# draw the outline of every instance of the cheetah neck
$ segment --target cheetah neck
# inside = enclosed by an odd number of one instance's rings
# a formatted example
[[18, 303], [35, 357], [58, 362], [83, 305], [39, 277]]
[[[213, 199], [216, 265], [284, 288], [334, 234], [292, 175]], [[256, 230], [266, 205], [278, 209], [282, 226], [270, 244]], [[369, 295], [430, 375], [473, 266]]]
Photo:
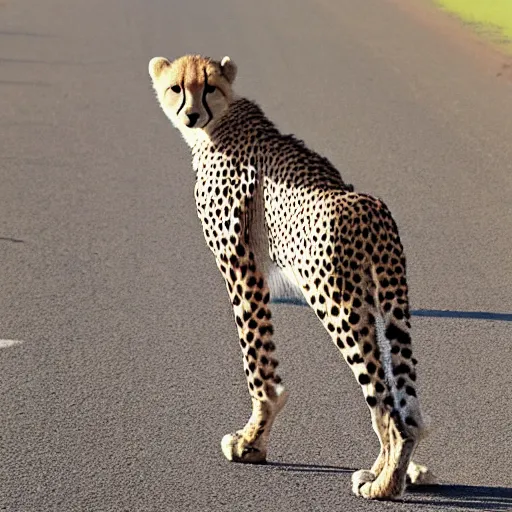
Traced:
[[247, 153], [247, 146], [251, 145], [250, 152], [252, 156], [265, 153], [263, 139], [273, 135], [280, 135], [272, 122], [268, 119], [256, 103], [241, 97], [236, 97], [222, 116], [206, 130], [196, 130], [184, 128], [182, 133], [191, 150], [193, 158], [193, 167], [196, 172], [202, 170], [203, 159], [211, 159], [212, 155], [233, 162], [239, 153]]
[[210, 134], [206, 131], [202, 129], [192, 129], [185, 127], [179, 129], [183, 137], [187, 144], [191, 149], [194, 154], [194, 148], [207, 144], [205, 145], [211, 144]]

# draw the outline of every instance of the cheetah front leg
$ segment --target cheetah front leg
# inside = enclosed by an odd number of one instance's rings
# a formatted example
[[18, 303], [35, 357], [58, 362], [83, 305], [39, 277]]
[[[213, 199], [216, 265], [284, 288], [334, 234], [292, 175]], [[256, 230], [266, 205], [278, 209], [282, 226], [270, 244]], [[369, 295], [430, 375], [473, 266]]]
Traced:
[[243, 356], [244, 369], [252, 402], [252, 415], [244, 428], [234, 433], [228, 434], [221, 440], [222, 451], [227, 459], [234, 462], [261, 463], [266, 461], [268, 441], [272, 425], [277, 414], [285, 404], [287, 397], [284, 387], [280, 384], [281, 380], [276, 374], [277, 360], [272, 356], [275, 348], [272, 338], [273, 330], [270, 310], [268, 306], [270, 296], [264, 275], [257, 270], [253, 252], [239, 243], [235, 250], [229, 257], [225, 256], [218, 259], [218, 266], [225, 277], [228, 290], [233, 307]]

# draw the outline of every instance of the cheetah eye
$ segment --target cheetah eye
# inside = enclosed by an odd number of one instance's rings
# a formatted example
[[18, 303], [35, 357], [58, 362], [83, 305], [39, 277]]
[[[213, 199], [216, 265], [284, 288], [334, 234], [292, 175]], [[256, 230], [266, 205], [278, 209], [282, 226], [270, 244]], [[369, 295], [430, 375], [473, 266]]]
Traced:
[[210, 85], [208, 84], [206, 87], [206, 92], [210, 94], [214, 92], [215, 92], [216, 88], [216, 86]]
[[170, 87], [172, 91], [178, 94], [181, 92], [181, 87], [179, 85], [175, 85], [171, 87]]

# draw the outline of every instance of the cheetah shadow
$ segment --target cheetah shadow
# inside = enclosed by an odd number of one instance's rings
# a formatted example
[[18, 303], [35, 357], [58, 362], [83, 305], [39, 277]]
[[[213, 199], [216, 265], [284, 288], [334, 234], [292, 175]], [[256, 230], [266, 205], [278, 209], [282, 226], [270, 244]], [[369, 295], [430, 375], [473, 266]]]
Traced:
[[273, 468], [278, 471], [291, 472], [319, 473], [324, 474], [340, 474], [342, 473], [351, 474], [357, 469], [335, 466], [323, 465], [277, 462], [267, 462], [264, 466]]
[[[479, 320], [488, 320], [512, 322], [512, 313], [482, 312], [484, 311], [464, 311], [448, 310], [426, 309], [418, 309], [416, 310], [411, 310], [411, 315], [415, 317], [438, 318], [468, 319]], [[276, 304], [281, 304], [299, 306], [309, 306], [303, 299], [295, 297], [276, 297], [271, 299], [271, 303]]]
[[482, 311], [464, 311], [442, 310], [435, 310], [420, 309], [416, 310], [412, 310], [410, 315], [417, 317], [446, 318], [461, 319], [488, 320], [512, 322], [512, 313], [480, 312]]
[[24, 240], [19, 239], [10, 237], [6, 237], [0, 236], [0, 242], [4, 242], [19, 243], [25, 243]]
[[487, 512], [512, 511], [512, 488], [504, 487], [497, 487], [441, 484], [432, 486], [412, 486], [407, 489], [408, 496], [413, 496], [412, 499], [405, 499], [406, 503], [421, 505], [438, 506], [444, 510], [452, 508], [459, 510], [484, 510]]
[[[488, 512], [498, 512], [504, 510], [512, 510], [512, 488], [506, 487], [489, 487], [478, 485], [439, 484], [441, 485], [408, 486], [404, 499], [396, 500], [413, 505], [427, 505], [431, 507], [438, 507], [444, 510], [448, 509], [484, 510]], [[266, 466], [276, 470], [294, 473], [339, 474], [352, 474], [356, 469], [352, 468], [314, 464], [295, 464], [283, 462], [267, 462]]]
[[[444, 510], [450, 509], [467, 510], [484, 510], [488, 512], [512, 511], [512, 488], [463, 485], [453, 484], [438, 484], [440, 485], [408, 486], [404, 499], [396, 500], [404, 503], [418, 505], [427, 505], [431, 507], [438, 507]], [[357, 469], [337, 466], [278, 462], [267, 462], [266, 466], [278, 471], [304, 473], [327, 474], [351, 474]]]

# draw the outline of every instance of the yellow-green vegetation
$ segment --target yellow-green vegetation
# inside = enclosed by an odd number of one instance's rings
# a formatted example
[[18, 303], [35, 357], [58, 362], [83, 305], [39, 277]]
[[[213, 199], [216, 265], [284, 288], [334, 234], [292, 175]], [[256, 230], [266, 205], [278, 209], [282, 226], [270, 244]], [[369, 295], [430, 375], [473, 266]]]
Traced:
[[499, 44], [509, 52], [512, 52], [512, 0], [434, 0], [443, 8], [455, 14], [463, 20], [471, 25], [480, 33], [494, 42]]

